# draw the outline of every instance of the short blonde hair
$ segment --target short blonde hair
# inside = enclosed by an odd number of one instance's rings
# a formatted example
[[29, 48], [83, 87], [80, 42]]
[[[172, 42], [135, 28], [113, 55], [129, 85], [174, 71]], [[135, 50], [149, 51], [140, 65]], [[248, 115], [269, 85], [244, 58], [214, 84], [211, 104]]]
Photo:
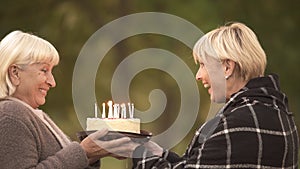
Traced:
[[240, 78], [247, 81], [253, 78], [263, 76], [266, 66], [267, 61], [265, 53], [260, 44], [254, 32], [249, 28], [245, 25], [241, 23], [234, 22], [213, 30], [209, 32], [199, 39], [195, 45], [193, 50], [195, 61], [198, 61], [207, 57], [213, 57], [222, 61], [227, 59], [231, 60], [235, 62], [237, 67], [235, 74]]
[[19, 65], [27, 65], [35, 63], [45, 62], [50, 63], [54, 65], [57, 65], [59, 61], [59, 56], [57, 51], [52, 44], [45, 40], [32, 34], [22, 32], [22, 31], [17, 30], [10, 33], [1, 40], [0, 45], [0, 98], [3, 98], [12, 94], [15, 92], [15, 86], [11, 82], [8, 72], [9, 67], [14, 64]]

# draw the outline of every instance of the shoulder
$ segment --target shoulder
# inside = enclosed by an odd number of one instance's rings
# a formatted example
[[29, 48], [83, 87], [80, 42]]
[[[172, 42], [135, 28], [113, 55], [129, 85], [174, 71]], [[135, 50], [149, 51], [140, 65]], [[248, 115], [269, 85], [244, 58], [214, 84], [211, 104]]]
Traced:
[[253, 117], [253, 113], [251, 112], [251, 108], [253, 108], [253, 105], [251, 105], [243, 101], [240, 100], [233, 103], [226, 107], [223, 113], [222, 114], [222, 120], [227, 122], [229, 126], [227, 127], [241, 127], [241, 126], [245, 127], [249, 127], [254, 125]]
[[23, 104], [13, 100], [5, 99], [6, 100], [1, 100], [0, 103], [0, 110], [2, 113], [15, 112], [19, 112], [20, 110], [23, 111], [30, 111], [29, 108], [28, 108], [24, 105]]
[[21, 120], [23, 121], [27, 119], [28, 120], [32, 115], [31, 110], [21, 103], [17, 102], [18, 101], [11, 100], [5, 99], [7, 100], [1, 100], [0, 103], [0, 119], [4, 117], [8, 117], [13, 118], [17, 120]]
[[[30, 109], [21, 103], [17, 101], [11, 100], [1, 100], [0, 103], [0, 135], [5, 135], [5, 136], [10, 138], [11, 139], [23, 139], [27, 138], [29, 140], [37, 140], [41, 132], [42, 121], [36, 116], [34, 114]], [[2, 140], [4, 141], [8, 139], [9, 138]]]
[[280, 111], [276, 110], [273, 106], [258, 100], [244, 100], [244, 101], [237, 104], [233, 106], [229, 106], [227, 110], [225, 110], [224, 115], [224, 120], [225, 118], [228, 124], [228, 127], [232, 128], [241, 127], [247, 127], [262, 128], [272, 130], [280, 130]]

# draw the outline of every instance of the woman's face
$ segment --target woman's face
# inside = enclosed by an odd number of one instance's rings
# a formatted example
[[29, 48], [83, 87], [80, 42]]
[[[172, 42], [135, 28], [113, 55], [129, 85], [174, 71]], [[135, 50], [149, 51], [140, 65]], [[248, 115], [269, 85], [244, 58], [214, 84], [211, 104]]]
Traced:
[[47, 63], [35, 63], [33, 64], [27, 65], [22, 68], [19, 69], [18, 74], [19, 83], [16, 87], [16, 91], [15, 92], [12, 96], [13, 96], [25, 102], [34, 108], [36, 108], [44, 104], [46, 100], [45, 98], [47, 94], [47, 93], [51, 87], [55, 87], [56, 85], [52, 72], [54, 65]]
[[200, 65], [199, 69], [196, 75], [196, 80], [202, 81], [203, 86], [207, 89], [211, 100], [218, 103], [224, 103], [226, 100], [226, 81], [224, 75], [224, 68], [223, 64], [219, 61], [214, 59], [207, 59], [205, 62], [199, 61], [199, 65]]

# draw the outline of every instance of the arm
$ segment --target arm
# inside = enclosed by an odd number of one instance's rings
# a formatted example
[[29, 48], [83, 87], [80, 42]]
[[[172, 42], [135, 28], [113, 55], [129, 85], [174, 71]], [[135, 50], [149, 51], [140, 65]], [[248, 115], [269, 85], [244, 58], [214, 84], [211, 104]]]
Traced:
[[[146, 148], [142, 151], [135, 151], [135, 153], [139, 153], [139, 158], [133, 160], [134, 164], [134, 168], [146, 168], [146, 169], [150, 168], [155, 167], [159, 169], [165, 168], [169, 169], [174, 168], [174, 169], [189, 168], [208, 168], [206, 167], [217, 168], [214, 166], [220, 165], [220, 167], [226, 168], [226, 164], [227, 148], [226, 136], [224, 134], [214, 135], [208, 134], [211, 130], [216, 132], [223, 131], [223, 122], [218, 121], [221, 119], [215, 119], [205, 124], [203, 128], [202, 126], [201, 134], [195, 136], [195, 142], [192, 142], [188, 150], [183, 157], [179, 157], [174, 153], [165, 150], [162, 156], [157, 155], [155, 156], [151, 155]], [[207, 136], [207, 139], [203, 139], [202, 135], [203, 136]], [[212, 126], [216, 125], [216, 127]]]
[[[0, 150], [0, 166], [4, 168], [20, 168], [18, 169], [27, 168], [64, 168], [77, 169], [84, 168], [88, 166], [88, 161], [84, 151], [78, 143], [74, 142], [65, 148], [58, 151], [47, 157], [46, 156], [44, 160], [40, 161], [41, 157], [41, 149], [42, 145], [39, 144], [39, 139], [37, 134], [34, 128], [29, 125], [26, 120], [22, 121], [19, 119], [14, 118], [14, 116], [5, 115], [0, 117], [0, 134], [2, 137], [0, 140], [1, 149]], [[51, 147], [48, 149], [54, 151], [55, 147]]]
[[150, 151], [144, 146], [140, 146], [136, 148], [133, 153], [134, 158], [133, 159], [133, 168], [151, 168], [155, 166], [155, 167], [160, 168], [168, 168], [170, 167], [172, 163], [176, 163], [182, 161], [183, 159], [184, 158], [180, 157], [175, 153], [168, 150], [164, 150], [161, 155], [153, 155], [151, 151]]
[[[221, 137], [216, 137], [207, 141], [203, 144], [197, 144], [192, 148], [190, 152], [182, 157], [180, 157], [176, 154], [172, 152], [165, 150], [161, 157], [157, 156], [153, 156], [145, 149], [143, 152], [143, 157], [134, 159], [133, 158], [134, 168], [139, 169], [143, 168], [144, 169], [149, 169], [153, 167], [160, 169], [172, 169], [195, 168], [204, 168], [207, 166], [213, 167], [213, 165], [218, 164], [226, 164], [226, 140], [224, 146], [224, 139]], [[139, 155], [142, 156], [142, 154]]]

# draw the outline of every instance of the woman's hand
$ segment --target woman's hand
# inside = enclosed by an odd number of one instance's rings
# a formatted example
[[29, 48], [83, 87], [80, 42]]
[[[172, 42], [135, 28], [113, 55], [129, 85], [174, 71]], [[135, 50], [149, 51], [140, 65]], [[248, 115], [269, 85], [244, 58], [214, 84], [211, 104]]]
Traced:
[[129, 139], [130, 140], [126, 143], [117, 145], [117, 146], [112, 149], [114, 152], [114, 154], [112, 156], [118, 159], [131, 158], [133, 157], [133, 153], [137, 146], [138, 147], [140, 144], [133, 142], [129, 137], [125, 137]]
[[85, 151], [90, 163], [91, 164], [103, 157], [110, 156], [114, 157], [118, 159], [124, 159], [127, 157], [131, 157], [134, 150], [139, 144], [132, 142], [130, 138], [128, 137], [123, 137], [118, 139], [107, 141], [103, 141], [98, 139], [105, 136], [108, 132], [107, 128], [96, 132], [90, 135], [86, 138], [80, 143], [84, 150]]
[[148, 141], [150, 142], [146, 142], [144, 145], [144, 147], [154, 155], [159, 156], [161, 157], [163, 153], [163, 148], [161, 147], [156, 143], [152, 141]]

